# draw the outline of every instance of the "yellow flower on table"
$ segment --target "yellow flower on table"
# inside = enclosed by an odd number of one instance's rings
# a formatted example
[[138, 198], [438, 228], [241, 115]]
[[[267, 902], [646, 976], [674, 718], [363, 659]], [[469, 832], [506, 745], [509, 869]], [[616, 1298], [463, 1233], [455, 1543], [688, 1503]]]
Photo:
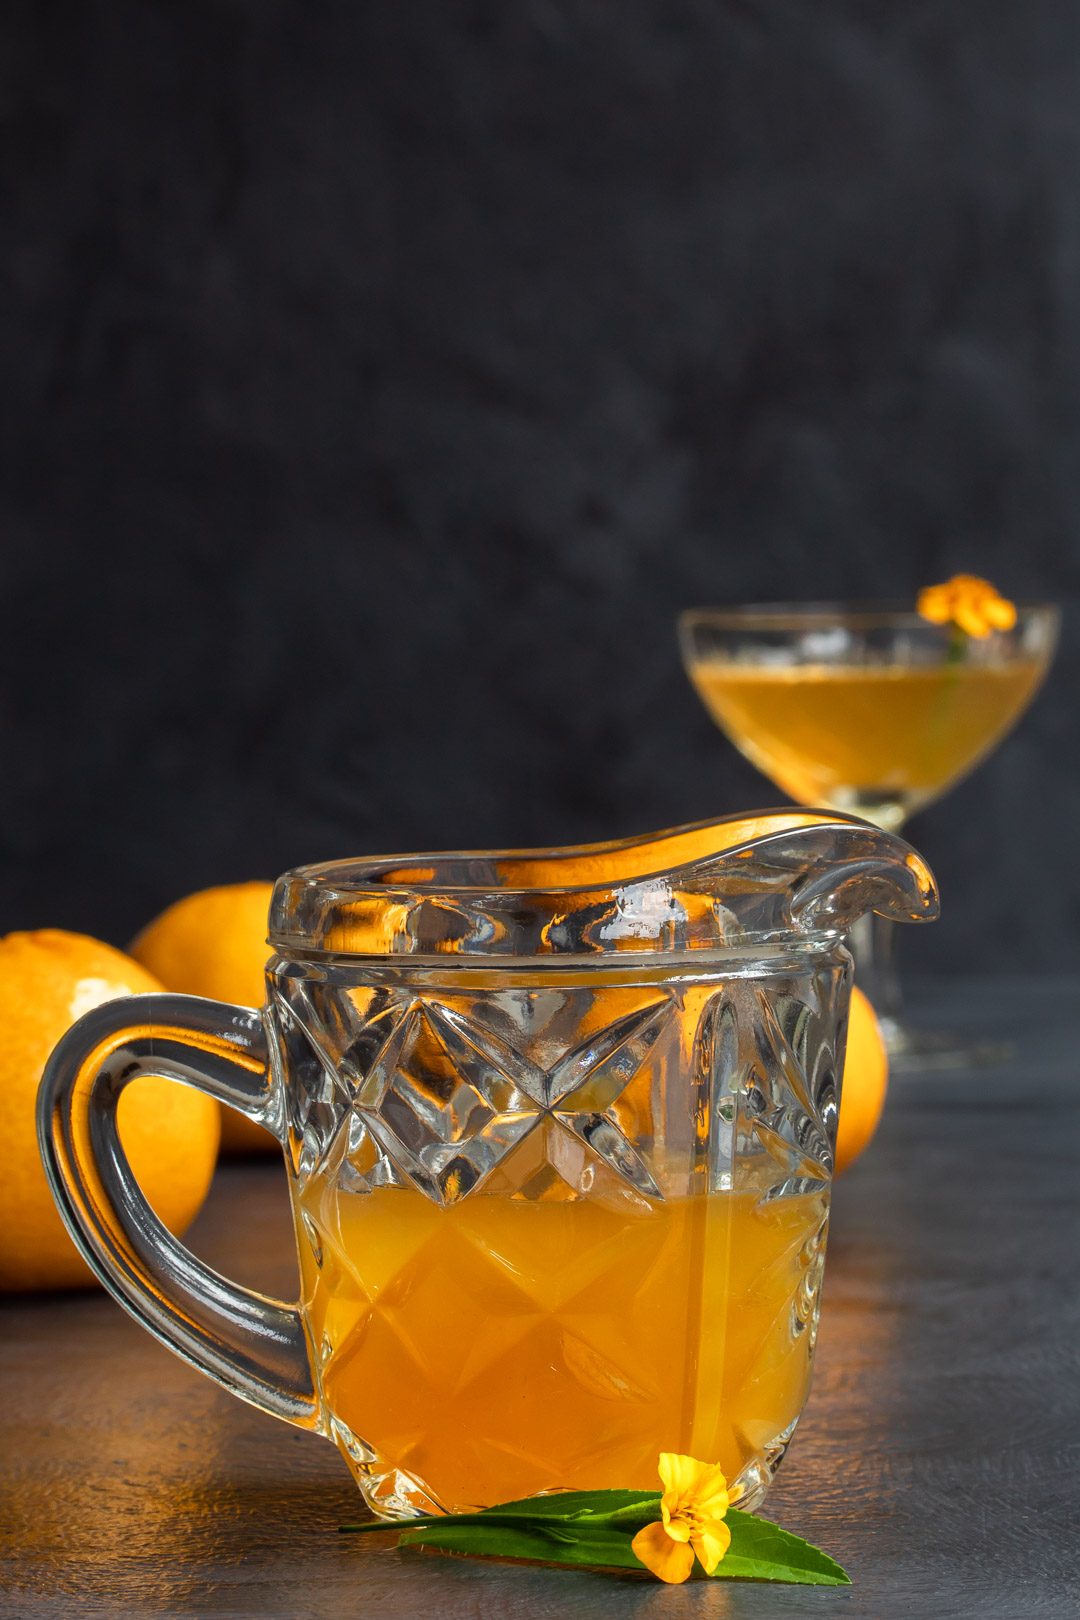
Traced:
[[989, 581], [970, 574], [958, 574], [946, 582], [923, 589], [918, 596], [917, 609], [920, 616], [936, 624], [954, 624], [968, 635], [982, 640], [994, 631], [1012, 629], [1016, 622], [1017, 611], [1013, 603], [1001, 595]]
[[660, 1453], [659, 1473], [664, 1489], [661, 1501], [662, 1519], [646, 1526], [633, 1538], [632, 1547], [637, 1559], [662, 1581], [675, 1585], [689, 1579], [696, 1554], [707, 1574], [712, 1574], [728, 1550], [732, 1533], [723, 1521], [730, 1505], [743, 1494], [740, 1486], [729, 1492], [722, 1468], [675, 1453]]

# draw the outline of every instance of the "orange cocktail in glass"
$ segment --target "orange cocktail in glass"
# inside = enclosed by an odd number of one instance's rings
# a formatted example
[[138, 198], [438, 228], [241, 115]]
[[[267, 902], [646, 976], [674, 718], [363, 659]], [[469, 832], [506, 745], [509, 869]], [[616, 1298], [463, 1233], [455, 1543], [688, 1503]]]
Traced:
[[[316, 1264], [308, 1234], [327, 1225], [298, 1223], [307, 1308], [320, 1359], [325, 1400], [343, 1424], [343, 1455], [361, 1478], [365, 1470], [346, 1437], [360, 1433], [386, 1466], [423, 1480], [440, 1501], [461, 1504], [507, 1501], [558, 1485], [582, 1490], [622, 1482], [651, 1490], [661, 1444], [720, 1462], [729, 1478], [795, 1426], [809, 1383], [827, 1210], [825, 1190], [763, 1202], [753, 1193], [718, 1192], [653, 1204], [611, 1184], [582, 1202], [552, 1179], [556, 1196], [537, 1200], [480, 1194], [444, 1208], [408, 1188], [387, 1188], [340, 1207], [340, 1241], [320, 1243], [321, 1264]], [[536, 1138], [537, 1167], [544, 1165], [544, 1144]]]
[[941, 795], [996, 745], [1027, 705], [1045, 673], [1045, 660], [1032, 657], [997, 662], [873, 665], [744, 666], [706, 660], [690, 663], [690, 677], [711, 715], [748, 758], [799, 803], [841, 806], [886, 826], [897, 826], [916, 810]]

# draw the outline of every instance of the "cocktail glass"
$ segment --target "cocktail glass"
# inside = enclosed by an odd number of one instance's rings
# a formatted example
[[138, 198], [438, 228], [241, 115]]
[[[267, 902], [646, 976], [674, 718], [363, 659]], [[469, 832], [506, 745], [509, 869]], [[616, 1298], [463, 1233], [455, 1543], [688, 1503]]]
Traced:
[[[797, 803], [853, 812], [894, 833], [916, 811], [935, 800], [976, 767], [1014, 726], [1042, 682], [1056, 643], [1059, 615], [1053, 606], [1020, 607], [1014, 628], [976, 639], [897, 607], [781, 604], [685, 612], [679, 623], [684, 666], [710, 715], [743, 754]], [[867, 915], [852, 935], [859, 981], [880, 1014], [891, 1053], [905, 1066], [964, 1066], [998, 1057], [1001, 1052], [953, 1035], [916, 1029], [905, 1020], [890, 924]]]

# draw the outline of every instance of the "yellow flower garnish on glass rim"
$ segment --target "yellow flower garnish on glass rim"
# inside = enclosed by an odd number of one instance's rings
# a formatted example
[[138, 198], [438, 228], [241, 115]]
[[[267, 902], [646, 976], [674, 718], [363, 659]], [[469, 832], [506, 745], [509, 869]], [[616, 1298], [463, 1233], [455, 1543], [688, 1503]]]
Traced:
[[646, 1526], [632, 1538], [633, 1553], [658, 1579], [673, 1585], [688, 1580], [696, 1554], [707, 1574], [712, 1575], [729, 1548], [732, 1533], [723, 1521], [729, 1507], [743, 1494], [740, 1486], [729, 1492], [725, 1475], [719, 1466], [701, 1462], [685, 1455], [660, 1453], [658, 1469], [664, 1489], [661, 1501], [662, 1519]]
[[953, 624], [968, 635], [982, 640], [994, 631], [1012, 629], [1016, 622], [1017, 610], [1013, 603], [1001, 595], [989, 581], [970, 574], [957, 574], [947, 582], [922, 589], [917, 600], [917, 610], [920, 616], [935, 624]]

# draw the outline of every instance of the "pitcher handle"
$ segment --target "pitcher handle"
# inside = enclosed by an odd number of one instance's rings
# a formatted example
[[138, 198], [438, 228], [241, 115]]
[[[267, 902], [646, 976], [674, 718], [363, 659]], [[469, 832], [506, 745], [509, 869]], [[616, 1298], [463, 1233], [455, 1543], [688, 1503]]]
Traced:
[[297, 1308], [234, 1284], [204, 1265], [161, 1224], [135, 1181], [117, 1131], [117, 1102], [125, 1086], [142, 1075], [164, 1076], [196, 1087], [281, 1136], [284, 1130], [262, 1019], [255, 1010], [183, 995], [154, 993], [109, 1001], [86, 1014], [64, 1036], [47, 1062], [38, 1096], [38, 1138], [46, 1173], [60, 1213], [83, 1257], [108, 1290], [155, 1337], [237, 1396], [273, 1415], [308, 1428], [317, 1426], [318, 1412], [303, 1321]]

